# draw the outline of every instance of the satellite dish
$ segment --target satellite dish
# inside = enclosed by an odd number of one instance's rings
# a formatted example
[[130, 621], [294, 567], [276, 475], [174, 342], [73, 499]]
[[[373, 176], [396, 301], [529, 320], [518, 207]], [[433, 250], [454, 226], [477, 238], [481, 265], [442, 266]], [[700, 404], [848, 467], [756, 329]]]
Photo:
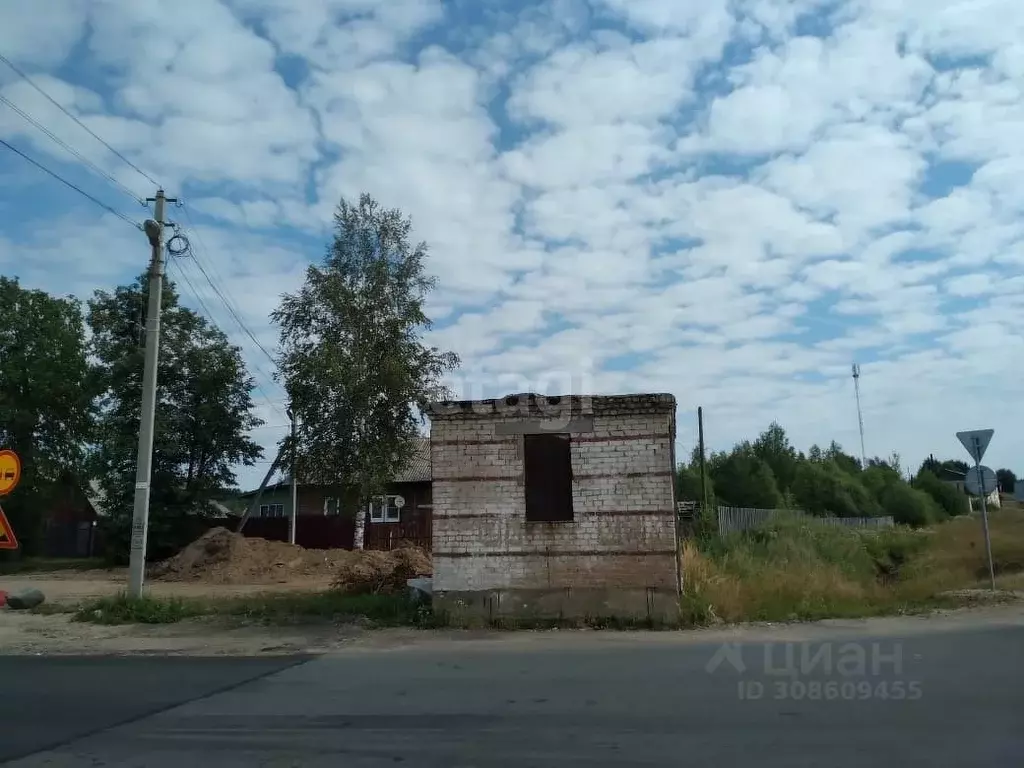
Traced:
[[394, 498], [394, 503], [397, 509], [401, 509], [404, 507], [406, 502], [403, 496], [397, 494]]

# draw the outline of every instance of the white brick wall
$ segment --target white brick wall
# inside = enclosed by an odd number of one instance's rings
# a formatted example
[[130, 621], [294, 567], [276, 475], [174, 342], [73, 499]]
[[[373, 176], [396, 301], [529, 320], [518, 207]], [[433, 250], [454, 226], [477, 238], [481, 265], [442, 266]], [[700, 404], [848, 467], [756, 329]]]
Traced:
[[525, 522], [522, 437], [495, 435], [495, 423], [517, 420], [500, 414], [457, 415], [432, 419], [434, 585], [440, 591], [559, 587], [674, 587], [677, 583], [673, 476], [674, 408], [669, 412], [608, 413], [594, 406], [593, 431], [574, 433], [571, 440], [574, 522], [554, 523]]

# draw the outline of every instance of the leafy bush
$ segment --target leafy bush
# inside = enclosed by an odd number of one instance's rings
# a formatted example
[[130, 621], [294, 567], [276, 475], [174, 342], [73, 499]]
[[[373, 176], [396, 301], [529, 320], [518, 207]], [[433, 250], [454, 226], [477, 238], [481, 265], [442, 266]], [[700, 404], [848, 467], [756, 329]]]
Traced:
[[752, 450], [746, 447], [740, 447], [729, 454], [719, 454], [713, 457], [710, 469], [720, 501], [739, 507], [772, 508], [780, 507], [783, 499], [771, 469], [768, 464], [753, 454]]
[[860, 474], [860, 481], [872, 496], [879, 502], [887, 489], [893, 485], [904, 482], [899, 473], [884, 465], [873, 465]]
[[882, 493], [881, 502], [886, 515], [892, 516], [896, 523], [910, 526], [919, 527], [938, 521], [944, 516], [941, 509], [928, 494], [900, 482], [888, 486]]
[[922, 470], [915, 480], [915, 488], [928, 494], [944, 512], [948, 516], [953, 517], [968, 513], [968, 497], [952, 485], [941, 480], [934, 474], [927, 470]]
[[833, 515], [839, 517], [879, 516], [882, 512], [881, 506], [858, 478], [844, 471], [831, 461], [816, 462], [804, 461], [798, 466], [793, 488], [793, 495], [799, 507], [810, 514], [820, 516]]

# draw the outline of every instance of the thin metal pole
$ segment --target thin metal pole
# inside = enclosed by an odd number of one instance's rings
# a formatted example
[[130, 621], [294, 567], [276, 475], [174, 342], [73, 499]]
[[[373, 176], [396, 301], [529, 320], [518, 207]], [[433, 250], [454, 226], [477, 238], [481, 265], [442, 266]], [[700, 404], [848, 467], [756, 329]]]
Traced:
[[289, 541], [292, 545], [296, 543], [297, 506], [297, 478], [296, 474], [297, 460], [297, 419], [293, 411], [289, 410], [289, 415], [291, 422], [291, 502], [289, 533]]
[[[992, 591], [996, 590], [989, 527], [987, 515], [987, 503], [980, 462], [976, 457], [976, 469], [978, 481], [980, 485], [981, 509], [987, 561], [990, 578], [990, 586]], [[976, 451], [975, 456], [981, 451]]]
[[146, 556], [154, 431], [157, 396], [157, 380], [164, 264], [163, 259], [163, 230], [166, 199], [163, 190], [158, 190], [155, 197], [154, 219], [146, 221], [144, 229], [151, 246], [148, 288], [148, 305], [140, 422], [130, 553], [128, 595], [134, 599], [142, 596]]
[[864, 427], [859, 386], [860, 370], [860, 366], [854, 362], [852, 368], [857, 408], [862, 464], [862, 468], [866, 469], [867, 465], [864, 434]]
[[702, 510], [706, 509], [708, 502], [706, 483], [705, 451], [702, 407], [698, 407], [698, 427], [699, 453], [701, 488], [701, 500]]

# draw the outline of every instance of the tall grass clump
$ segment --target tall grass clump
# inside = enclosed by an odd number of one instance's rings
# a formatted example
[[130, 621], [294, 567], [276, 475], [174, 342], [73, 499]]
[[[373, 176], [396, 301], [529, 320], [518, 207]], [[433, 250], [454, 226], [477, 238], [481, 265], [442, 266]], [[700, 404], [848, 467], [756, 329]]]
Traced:
[[696, 543], [689, 542], [683, 547], [683, 618], [693, 624], [705, 624], [718, 621], [781, 621], [870, 615], [897, 609], [905, 600], [898, 587], [905, 564], [928, 546], [927, 534], [903, 528], [881, 530], [837, 528], [822, 525], [809, 518], [782, 518], [760, 529]]

